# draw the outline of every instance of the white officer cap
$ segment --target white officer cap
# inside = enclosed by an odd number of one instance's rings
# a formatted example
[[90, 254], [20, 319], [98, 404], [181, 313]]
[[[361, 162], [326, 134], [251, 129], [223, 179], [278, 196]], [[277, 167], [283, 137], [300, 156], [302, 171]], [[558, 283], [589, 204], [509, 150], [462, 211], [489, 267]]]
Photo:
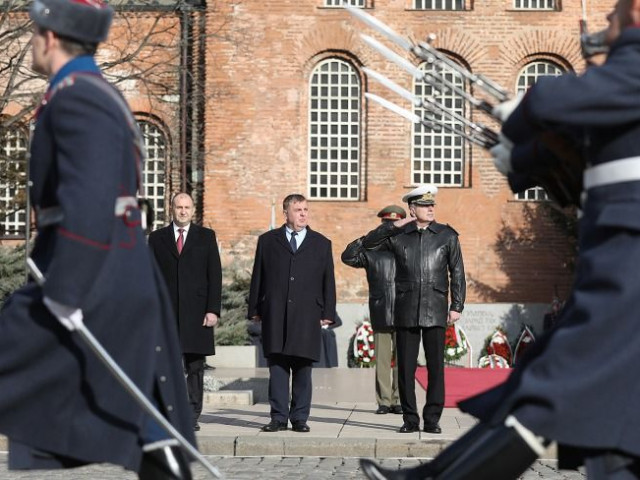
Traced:
[[418, 205], [436, 205], [435, 198], [438, 191], [437, 185], [430, 184], [426, 184], [416, 188], [410, 192], [403, 196], [402, 201], [408, 203], [409, 205], [413, 204]]

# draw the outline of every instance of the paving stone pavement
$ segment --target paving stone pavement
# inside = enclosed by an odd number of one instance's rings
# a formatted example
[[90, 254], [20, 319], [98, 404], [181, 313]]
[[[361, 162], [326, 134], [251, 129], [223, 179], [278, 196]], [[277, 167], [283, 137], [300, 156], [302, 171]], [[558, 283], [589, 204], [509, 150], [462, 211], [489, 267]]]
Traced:
[[[286, 480], [361, 479], [365, 479], [359, 467], [359, 459], [350, 457], [230, 457], [206, 456], [208, 460], [222, 472], [227, 480]], [[7, 471], [7, 456], [4, 452], [0, 457], [0, 480], [16, 480], [20, 479], [45, 480], [135, 480], [138, 476], [119, 467], [108, 465], [94, 465], [71, 470], [49, 471], [13, 472]], [[579, 480], [587, 478], [581, 472], [558, 471], [555, 460], [537, 461], [520, 479], [525, 480]], [[387, 468], [410, 467], [420, 463], [426, 459], [384, 459], [380, 462]], [[203, 480], [213, 478], [210, 473], [200, 466], [196, 464], [193, 469], [194, 480]]]
[[[201, 429], [197, 435], [200, 452], [222, 472], [227, 480], [284, 480], [365, 479], [359, 468], [359, 457], [375, 457], [387, 468], [410, 467], [433, 457], [475, 424], [475, 420], [454, 408], [446, 408], [441, 421], [443, 431], [440, 436], [421, 432], [406, 434], [396, 433], [403, 420], [401, 415], [376, 415], [373, 369], [318, 369], [314, 371], [314, 389], [309, 434], [299, 434], [290, 430], [274, 433], [261, 432], [260, 428], [270, 420], [270, 407], [261, 390], [253, 387], [264, 383], [269, 374], [267, 369], [216, 369], [215, 373], [222, 385], [233, 385], [233, 389], [251, 388], [256, 395], [250, 404], [206, 404], [200, 421]], [[0, 453], [0, 480], [28, 479], [41, 480], [136, 480], [136, 474], [111, 465], [94, 465], [72, 470], [8, 472], [7, 467], [7, 453]], [[521, 480], [577, 480], [587, 478], [581, 472], [558, 471], [555, 459], [555, 448], [551, 448], [542, 460], [537, 462], [522, 476]], [[198, 464], [194, 464], [194, 480], [203, 480], [213, 478], [210, 473]], [[7, 440], [0, 436], [0, 452], [7, 450]]]

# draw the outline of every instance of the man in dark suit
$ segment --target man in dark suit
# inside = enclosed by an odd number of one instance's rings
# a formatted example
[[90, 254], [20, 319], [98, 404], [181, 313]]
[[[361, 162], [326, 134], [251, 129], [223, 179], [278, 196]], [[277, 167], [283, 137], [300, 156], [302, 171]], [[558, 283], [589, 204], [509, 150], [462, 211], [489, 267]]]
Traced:
[[149, 237], [149, 245], [155, 256], [168, 287], [177, 321], [180, 343], [182, 348], [184, 365], [187, 376], [187, 387], [189, 399], [193, 412], [193, 426], [196, 431], [200, 429], [198, 422], [203, 406], [203, 386], [205, 363], [205, 356], [215, 354], [213, 328], [217, 324], [221, 308], [221, 289], [222, 279], [220, 258], [214, 231], [191, 223], [194, 213], [194, 202], [188, 193], [177, 193], [172, 200], [172, 209], [173, 221], [170, 225], [152, 232]]
[[[248, 318], [262, 322], [262, 338], [264, 353], [268, 360], [270, 374], [269, 393], [271, 422], [261, 429], [266, 432], [286, 430], [290, 419], [294, 432], [309, 432], [308, 419], [310, 411], [312, 392], [312, 362], [320, 360], [321, 338], [321, 328], [334, 322], [336, 297], [331, 241], [308, 227], [308, 206], [304, 196], [292, 193], [283, 200], [283, 210], [286, 223], [280, 228], [266, 232], [259, 236], [250, 288]], [[292, 396], [289, 405], [289, 382], [292, 375]]]
[[31, 257], [47, 279], [42, 288], [32, 281], [15, 292], [6, 302], [0, 316], [0, 431], [10, 439], [9, 467], [13, 469], [69, 468], [89, 463], [110, 462], [138, 472], [141, 479], [191, 479], [188, 465], [181, 457], [181, 451], [108, 371], [75, 331], [84, 324], [127, 375], [188, 440], [194, 442], [173, 318], [165, 313], [170, 307], [167, 291], [145, 242], [137, 199], [141, 166], [141, 138], [133, 117], [121, 95], [106, 82], [93, 57], [99, 42], [106, 40], [114, 11], [100, 0], [37, 0], [31, 4], [30, 17], [35, 27], [30, 41], [34, 70], [49, 78], [49, 87], [37, 113], [30, 158], [31, 201], [37, 215], [38, 233]]

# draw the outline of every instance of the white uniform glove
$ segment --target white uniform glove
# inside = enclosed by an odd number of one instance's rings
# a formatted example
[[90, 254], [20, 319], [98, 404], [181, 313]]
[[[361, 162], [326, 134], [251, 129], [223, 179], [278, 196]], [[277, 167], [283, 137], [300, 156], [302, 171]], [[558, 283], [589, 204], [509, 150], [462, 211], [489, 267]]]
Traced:
[[503, 123], [506, 122], [509, 117], [519, 104], [524, 96], [524, 92], [520, 92], [512, 98], [506, 101], [499, 104], [492, 109], [492, 115], [502, 121]]
[[83, 315], [81, 309], [64, 305], [57, 302], [47, 297], [43, 297], [43, 301], [52, 314], [56, 317], [61, 324], [70, 331], [73, 331], [83, 325]]
[[512, 171], [511, 154], [513, 147], [513, 143], [507, 137], [502, 134], [500, 134], [498, 143], [489, 150], [493, 158], [494, 165], [500, 173], [506, 176]]

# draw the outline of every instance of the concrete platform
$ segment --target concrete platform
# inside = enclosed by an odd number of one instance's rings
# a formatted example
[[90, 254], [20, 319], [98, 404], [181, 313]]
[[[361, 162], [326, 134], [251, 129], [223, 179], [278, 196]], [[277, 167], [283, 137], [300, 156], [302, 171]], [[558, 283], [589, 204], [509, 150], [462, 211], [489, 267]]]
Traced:
[[[210, 455], [260, 456], [304, 456], [341, 457], [348, 456], [381, 458], [420, 457], [432, 457], [464, 433], [475, 424], [475, 419], [455, 408], [446, 408], [440, 422], [443, 432], [437, 435], [423, 432], [402, 435], [397, 431], [402, 424], [402, 415], [387, 414], [382, 416], [376, 414], [374, 369], [315, 369], [313, 373], [313, 398], [309, 423], [311, 433], [299, 433], [288, 430], [283, 432], [265, 433], [259, 429], [271, 420], [267, 394], [268, 369], [238, 369], [218, 368], [207, 372], [207, 377], [219, 379], [222, 390], [237, 385], [254, 385], [255, 404], [246, 406], [206, 404], [200, 421], [201, 429], [197, 435], [200, 451]], [[425, 400], [424, 390], [417, 385], [418, 404], [420, 410]], [[556, 458], [555, 448], [551, 447], [543, 458]]]
[[[392, 458], [433, 457], [475, 424], [474, 419], [455, 408], [446, 408], [441, 419], [442, 434], [415, 433], [401, 434], [396, 431], [402, 424], [402, 414], [375, 415], [374, 371], [370, 369], [315, 369], [313, 375], [314, 390], [309, 424], [311, 431], [307, 433], [297, 433], [290, 430], [273, 433], [261, 432], [261, 427], [270, 421], [270, 408], [267, 397], [268, 369], [216, 369], [207, 371], [207, 384], [215, 390], [206, 393], [206, 403], [200, 420], [201, 430], [197, 433], [198, 447], [204, 455], [237, 456], [291, 456]], [[417, 387], [419, 409], [425, 401], [423, 389]], [[551, 448], [543, 458], [556, 458], [555, 448]], [[0, 450], [7, 450], [6, 439], [0, 436]]]

